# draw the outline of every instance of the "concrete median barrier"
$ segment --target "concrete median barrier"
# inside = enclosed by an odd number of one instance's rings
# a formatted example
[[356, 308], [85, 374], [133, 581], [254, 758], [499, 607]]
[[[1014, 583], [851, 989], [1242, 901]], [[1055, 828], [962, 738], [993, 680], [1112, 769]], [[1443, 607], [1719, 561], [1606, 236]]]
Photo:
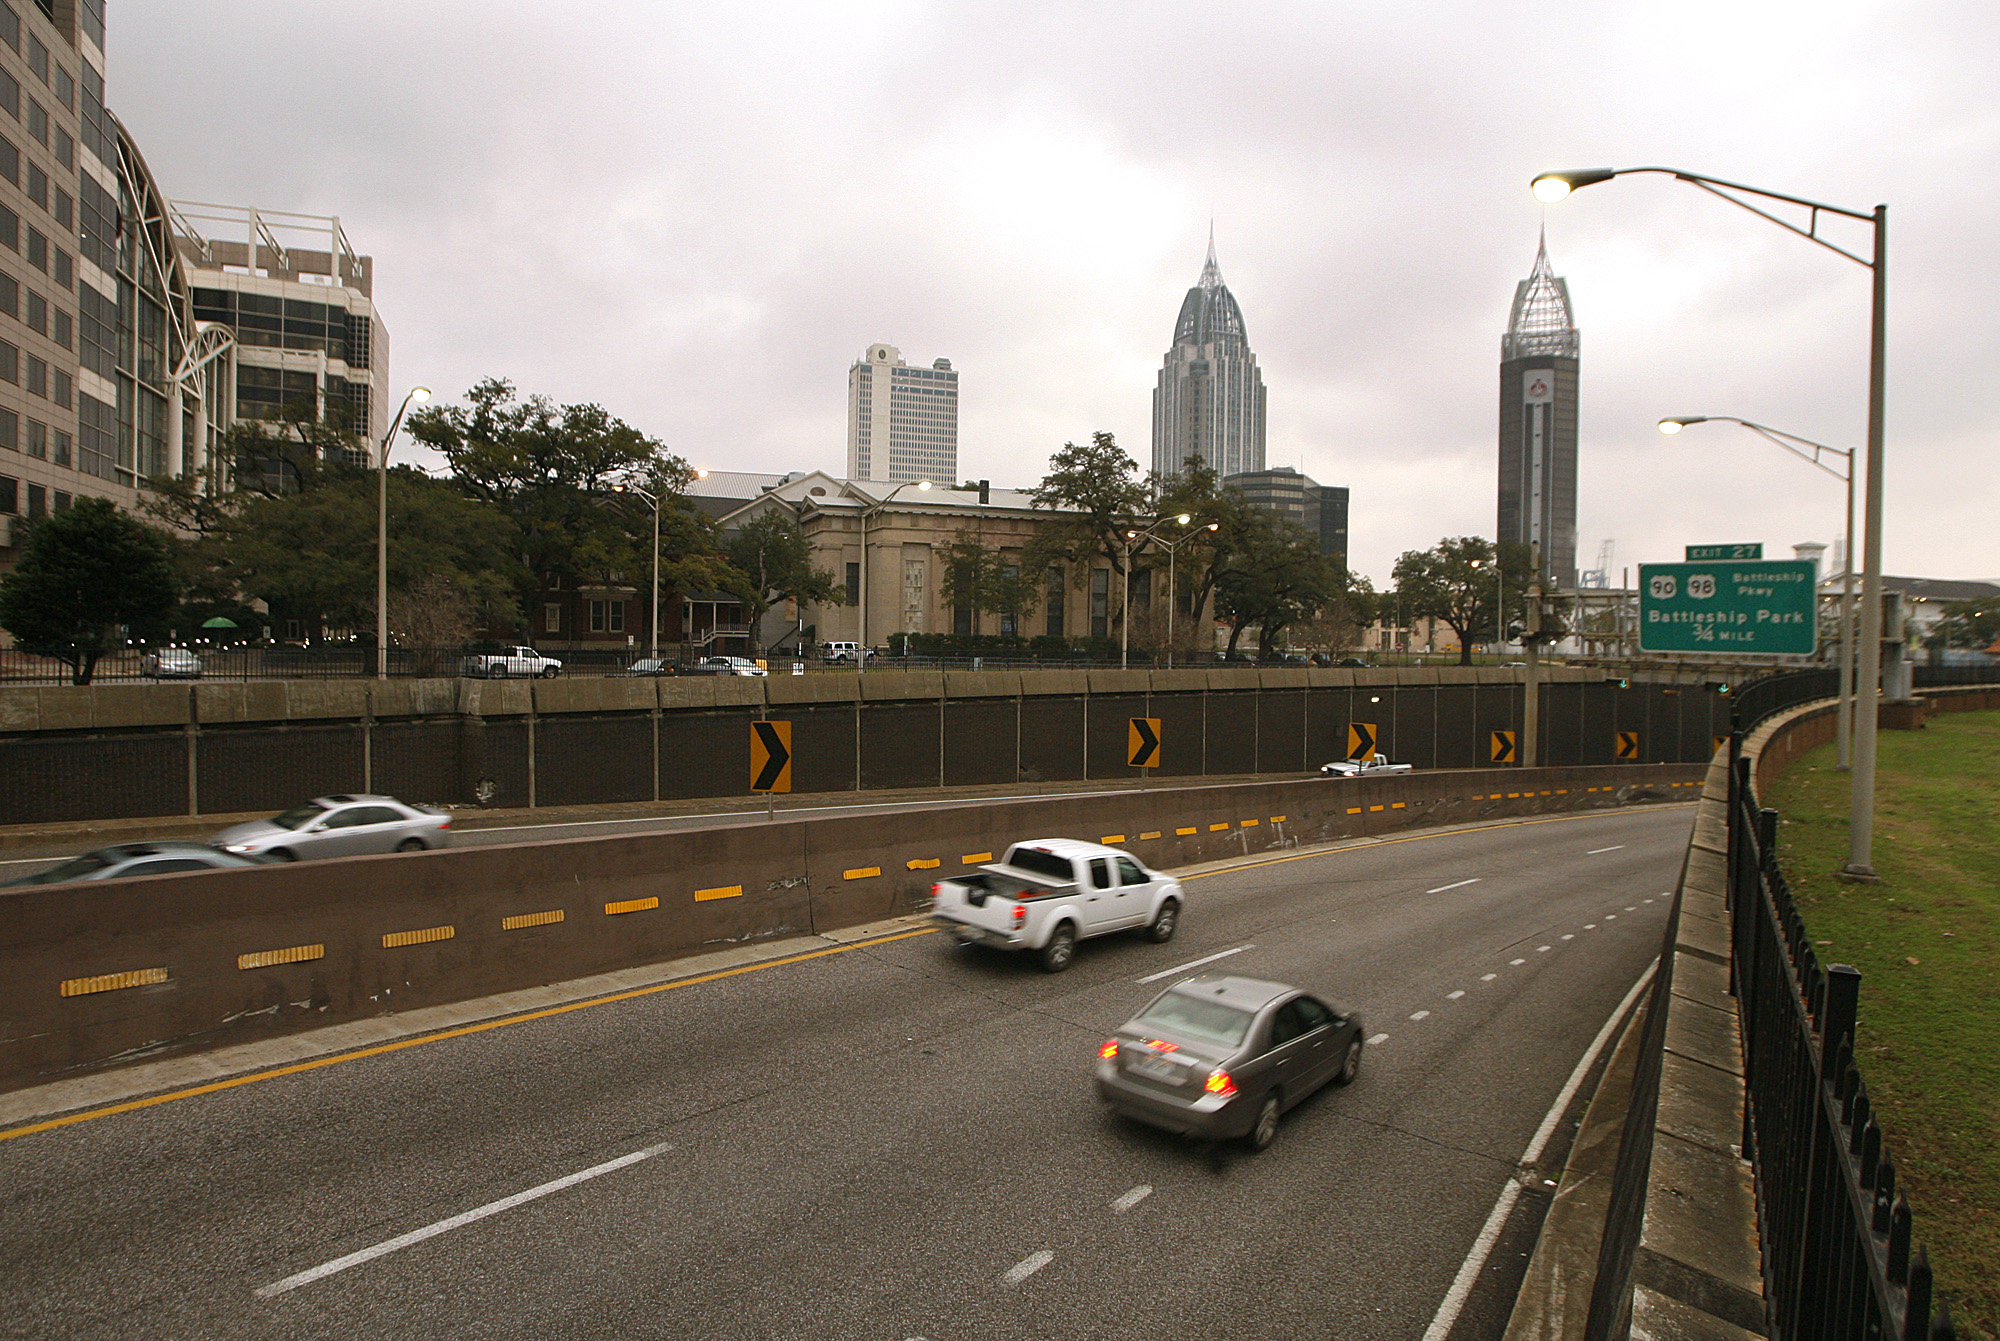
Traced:
[[1367, 780], [1305, 779], [1012, 800], [985, 805], [506, 845], [20, 889], [0, 895], [0, 1089], [13, 1089], [125, 1061], [200, 1050], [665, 961], [736, 942], [831, 931], [923, 908], [933, 881], [998, 858], [1014, 840], [1061, 835], [1114, 843], [1163, 868], [1457, 822], [1505, 819], [1696, 797], [1703, 764], [1438, 771]]

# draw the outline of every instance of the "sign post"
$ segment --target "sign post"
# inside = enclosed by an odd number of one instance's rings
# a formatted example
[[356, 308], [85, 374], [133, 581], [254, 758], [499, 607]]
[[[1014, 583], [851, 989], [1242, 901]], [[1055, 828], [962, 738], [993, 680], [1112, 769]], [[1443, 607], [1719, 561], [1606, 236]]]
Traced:
[[1640, 565], [1640, 650], [1644, 653], [1695, 653], [1707, 655], [1811, 655], [1817, 648], [1816, 566], [1808, 561], [1721, 560], [1710, 562]]

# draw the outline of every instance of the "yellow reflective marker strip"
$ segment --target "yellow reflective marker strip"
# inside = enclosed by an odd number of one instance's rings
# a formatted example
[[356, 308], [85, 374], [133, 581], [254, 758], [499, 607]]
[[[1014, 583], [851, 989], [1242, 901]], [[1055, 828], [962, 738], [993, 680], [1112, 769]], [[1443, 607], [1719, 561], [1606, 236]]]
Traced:
[[1260, 826], [1261, 821], [1255, 818], [1239, 821], [1239, 826], [1244, 828]]
[[1186, 836], [1198, 834], [1198, 827], [1182, 827], [1175, 830], [1177, 836]]
[[59, 992], [64, 998], [168, 981], [168, 970], [162, 967], [66, 980], [60, 983]]
[[1351, 807], [1347, 809], [1346, 813], [1351, 815], [1363, 813], [1361, 807]]
[[605, 915], [616, 915], [656, 909], [660, 906], [660, 900], [655, 896], [646, 898], [608, 902], [604, 906]]
[[1126, 835], [1122, 834], [1116, 834], [1100, 837], [1099, 843], [1106, 845], [1112, 845], [1122, 843], [1126, 841]]
[[1229, 830], [1229, 826], [1227, 822], [1208, 825], [1210, 832], [1217, 832]]
[[906, 869], [913, 870], [935, 869], [941, 865], [940, 859], [911, 859], [906, 864]]
[[744, 891], [741, 885], [700, 889], [694, 892], [694, 901], [707, 901], [738, 897], [742, 896]]
[[1380, 804], [1373, 804], [1368, 807], [1368, 810], [1372, 813], [1384, 810], [1384, 806]]
[[1277, 824], [1286, 822], [1288, 817], [1283, 815], [1270, 816], [1271, 822]]
[[565, 910], [558, 909], [507, 917], [502, 919], [502, 929], [509, 930], [559, 923], [565, 920]]
[[994, 858], [993, 853], [989, 852], [962, 855], [961, 862], [965, 865], [973, 865], [992, 862]]
[[1507, 793], [1507, 799], [1518, 799], [1522, 795], [1519, 793]]
[[1392, 804], [1391, 809], [1399, 809], [1406, 808], [1406, 803], [1402, 802], [1397, 802]]
[[937, 928], [926, 927], [877, 938], [803, 953], [761, 963], [742, 966], [500, 1018], [343, 1053], [70, 1114], [0, 1131], [2, 1141], [189, 1098], [193, 1098], [345, 1063], [587, 1009], [863, 949], [919, 936], [937, 934]]
[[881, 873], [881, 867], [867, 867], [844, 870], [843, 875], [844, 880], [853, 880], [880, 877]]
[[455, 937], [455, 926], [447, 925], [382, 935], [381, 944], [383, 948], [395, 948], [410, 945], [446, 940]]
[[1555, 794], [1560, 795], [1564, 795], [1569, 794], [1569, 789], [1557, 789]]
[[1162, 831], [1148, 831], [1140, 833], [1139, 837], [1142, 841], [1158, 839], [1162, 837]]
[[276, 965], [316, 960], [325, 956], [324, 944], [313, 944], [239, 955], [236, 962], [240, 971]]

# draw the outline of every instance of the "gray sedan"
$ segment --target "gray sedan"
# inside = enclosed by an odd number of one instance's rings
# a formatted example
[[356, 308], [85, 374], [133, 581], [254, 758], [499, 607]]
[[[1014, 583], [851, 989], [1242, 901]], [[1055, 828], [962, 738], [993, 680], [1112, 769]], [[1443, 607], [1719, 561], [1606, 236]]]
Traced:
[[1161, 994], [1100, 1048], [1094, 1076], [1098, 1095], [1118, 1113], [1177, 1133], [1215, 1140], [1241, 1138], [1254, 1150], [1264, 1150], [1275, 1136], [1281, 1114], [1328, 1082], [1345, 1086], [1357, 1076], [1364, 1047], [1363, 1023], [1355, 1011], [1283, 984], [1239, 977], [1203, 975], [1177, 984]]
[[333, 795], [304, 802], [272, 818], [233, 826], [214, 836], [213, 844], [231, 853], [265, 854], [280, 860], [311, 859], [377, 853], [415, 851], [448, 846], [450, 813], [431, 807], [410, 805], [385, 796], [361, 795]]
[[243, 867], [263, 864], [267, 858], [227, 853], [207, 845], [189, 842], [159, 841], [112, 845], [75, 857], [41, 872], [4, 882], [5, 886], [23, 886], [155, 875], [228, 867]]

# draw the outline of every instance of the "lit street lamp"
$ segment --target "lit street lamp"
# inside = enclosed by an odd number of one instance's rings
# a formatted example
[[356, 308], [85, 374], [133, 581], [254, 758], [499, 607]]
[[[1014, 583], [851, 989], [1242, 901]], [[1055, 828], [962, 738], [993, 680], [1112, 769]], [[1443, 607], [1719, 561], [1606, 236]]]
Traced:
[[[1854, 456], [1853, 450], [1835, 448], [1732, 416], [1696, 416], [1662, 419], [1658, 425], [1660, 432], [1672, 436], [1688, 425], [1712, 421], [1737, 423], [1846, 483], [1846, 521], [1840, 625], [1839, 697], [1837, 738], [1837, 770], [1849, 771], [1854, 707], [1854, 612], [1853, 608]], [[1821, 452], [1845, 459], [1845, 471], [1837, 470], [1820, 460]]]
[[377, 642], [377, 680], [387, 680], [387, 637], [386, 582], [387, 548], [386, 465], [392, 442], [411, 403], [428, 401], [431, 393], [427, 387], [416, 386], [407, 394], [382, 441], [378, 454], [378, 554], [376, 626]]
[[[1844, 879], [1873, 882], [1879, 879], [1872, 867], [1872, 831], [1877, 747], [1881, 633], [1881, 540], [1885, 443], [1887, 206], [1881, 203], [1867, 213], [1665, 167], [1642, 167], [1630, 169], [1594, 169], [1541, 174], [1531, 182], [1531, 192], [1544, 203], [1559, 201], [1580, 188], [1626, 174], [1661, 173], [1701, 188], [1872, 271], [1871, 327], [1861, 623], [1859, 639], [1866, 667], [1866, 707], [1857, 716], [1850, 788], [1850, 839], [1848, 863], [1838, 874]], [[1819, 236], [1818, 227], [1822, 213], [1872, 224], [1873, 254], [1867, 258]], [[1744, 199], [1744, 194], [1809, 210], [1808, 226], [1802, 228]]]
[[[1168, 518], [1161, 518], [1142, 531], [1127, 530], [1125, 540], [1120, 620], [1121, 628], [1121, 670], [1129, 667], [1129, 610], [1131, 558], [1135, 548], [1148, 539], [1157, 539], [1155, 533], [1159, 527], [1172, 522], [1185, 525], [1192, 520], [1191, 514], [1183, 514]], [[1170, 570], [1169, 617], [1171, 622], [1171, 575], [1172, 553], [1170, 547]]]
[[857, 630], [856, 669], [864, 669], [869, 652], [867, 628], [867, 613], [869, 601], [868, 566], [868, 532], [871, 519], [884, 508], [904, 489], [914, 485], [920, 492], [930, 490], [933, 486], [930, 480], [904, 481], [876, 503], [863, 509], [861, 516], [861, 552], [859, 578], [860, 585]]

